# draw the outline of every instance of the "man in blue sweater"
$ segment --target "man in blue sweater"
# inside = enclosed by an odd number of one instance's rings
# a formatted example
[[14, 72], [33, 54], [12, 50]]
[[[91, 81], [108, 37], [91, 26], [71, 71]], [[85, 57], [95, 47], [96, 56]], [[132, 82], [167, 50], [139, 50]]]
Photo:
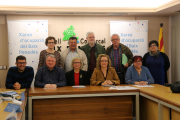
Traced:
[[17, 90], [25, 88], [29, 88], [30, 87], [33, 80], [34, 75], [34, 71], [32, 67], [28, 66], [26, 66], [27, 62], [26, 64], [26, 57], [25, 57], [21, 55], [16, 57], [16, 66], [12, 67], [9, 68], [6, 79], [6, 85], [5, 85], [7, 89], [13, 89]]

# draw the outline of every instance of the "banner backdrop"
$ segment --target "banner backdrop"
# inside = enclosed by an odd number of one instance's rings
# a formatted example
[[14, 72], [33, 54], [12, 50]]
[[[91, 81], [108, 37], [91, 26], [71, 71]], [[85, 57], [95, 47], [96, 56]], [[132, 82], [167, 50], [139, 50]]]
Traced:
[[39, 59], [39, 55], [41, 51], [47, 48], [45, 44], [45, 40], [48, 36], [48, 20], [15, 20], [11, 21], [7, 21], [8, 29], [8, 35], [9, 53], [9, 67], [14, 66], [15, 66], [16, 58], [18, 55], [22, 55], [26, 57], [27, 66], [30, 66], [34, 68], [34, 72], [36, 73], [38, 65]]
[[141, 55], [143, 58], [143, 55], [147, 52], [148, 32], [148, 21], [146, 20], [142, 20], [138, 21], [110, 21], [110, 35], [114, 34], [118, 34], [120, 37], [120, 43], [124, 44], [125, 45], [130, 48], [131, 52], [132, 50], [133, 55]]

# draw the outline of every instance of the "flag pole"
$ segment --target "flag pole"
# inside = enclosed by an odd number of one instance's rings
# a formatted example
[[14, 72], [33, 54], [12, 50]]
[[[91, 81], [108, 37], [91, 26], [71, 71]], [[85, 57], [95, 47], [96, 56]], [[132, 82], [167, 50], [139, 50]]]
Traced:
[[160, 23], [160, 27], [159, 38], [159, 48], [160, 52], [164, 52], [164, 48], [163, 35], [163, 23]]

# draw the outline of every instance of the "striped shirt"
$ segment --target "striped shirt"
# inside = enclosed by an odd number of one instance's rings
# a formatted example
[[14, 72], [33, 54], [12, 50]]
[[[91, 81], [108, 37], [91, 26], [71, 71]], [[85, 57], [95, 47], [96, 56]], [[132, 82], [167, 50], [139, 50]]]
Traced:
[[121, 72], [121, 66], [120, 68], [121, 64], [121, 48], [119, 45], [118, 49], [113, 49], [115, 48], [112, 49], [109, 56], [110, 56], [112, 67], [114, 67], [116, 71], [117, 72]]
[[30, 87], [33, 80], [34, 75], [34, 71], [32, 67], [28, 66], [26, 66], [24, 71], [23, 72], [19, 72], [17, 67], [16, 66], [14, 67], [10, 67], [7, 74], [6, 81], [6, 85], [5, 85], [7, 89], [14, 89], [14, 86], [13, 88], [14, 83], [19, 82], [17, 83], [21, 84], [21, 89], [25, 88], [29, 88]]

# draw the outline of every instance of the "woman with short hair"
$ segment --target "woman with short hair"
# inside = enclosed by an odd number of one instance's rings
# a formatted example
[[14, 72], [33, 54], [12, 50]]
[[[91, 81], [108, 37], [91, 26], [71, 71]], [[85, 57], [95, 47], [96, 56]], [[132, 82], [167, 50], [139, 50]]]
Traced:
[[165, 85], [163, 84], [168, 83], [167, 74], [167, 72], [170, 66], [170, 64], [168, 56], [164, 53], [159, 51], [158, 49], [159, 45], [157, 41], [155, 40], [153, 40], [149, 42], [149, 45], [150, 51], [146, 53], [143, 57], [143, 62], [142, 64], [148, 68], [154, 79], [154, 83], [157, 84]]
[[38, 68], [42, 67], [42, 66], [46, 65], [46, 56], [50, 54], [53, 54], [55, 56], [56, 60], [56, 66], [58, 66], [62, 68], [63, 68], [61, 57], [59, 52], [54, 50], [54, 47], [57, 42], [57, 40], [55, 40], [55, 38], [51, 36], [50, 36], [46, 38], [45, 43], [45, 44], [48, 48], [44, 50], [41, 51], [40, 54]]
[[101, 86], [110, 85], [119, 85], [120, 83], [120, 81], [114, 68], [112, 67], [111, 66], [111, 61], [108, 55], [104, 54], [100, 54], [97, 59], [96, 67], [93, 72], [91, 79], [90, 78], [91, 85], [103, 85]]
[[149, 68], [147, 68], [143, 66], [142, 65], [142, 57], [140, 56], [134, 56], [133, 59], [133, 65], [129, 67], [128, 67], [125, 77], [125, 81], [127, 84], [142, 85], [153, 84], [154, 82], [154, 80], [151, 74], [148, 69]]
[[67, 72], [66, 73], [66, 82], [67, 84], [65, 85], [69, 86], [88, 85], [90, 84], [89, 77], [87, 71], [80, 70], [82, 69], [82, 62], [80, 58], [79, 57], [75, 57], [72, 59], [71, 66], [73, 69], [71, 71]]

